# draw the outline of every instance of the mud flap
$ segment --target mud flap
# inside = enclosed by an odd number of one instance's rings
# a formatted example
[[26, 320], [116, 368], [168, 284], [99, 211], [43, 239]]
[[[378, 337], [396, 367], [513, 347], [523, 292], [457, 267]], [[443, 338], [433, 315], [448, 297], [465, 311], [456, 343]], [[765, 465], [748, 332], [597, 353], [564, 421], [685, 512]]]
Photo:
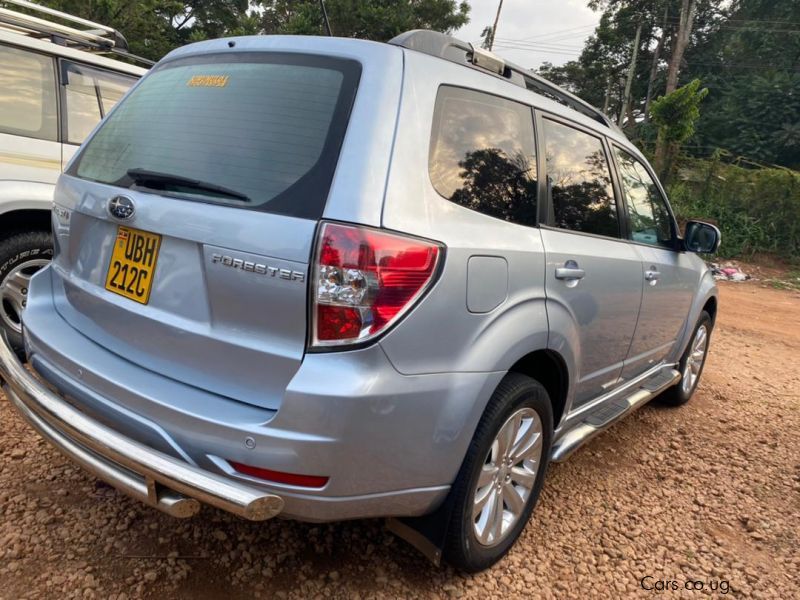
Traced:
[[386, 522], [387, 529], [414, 547], [432, 562], [435, 566], [440, 566], [448, 529], [452, 513], [453, 502], [449, 495], [437, 510], [424, 516], [416, 517], [388, 518]]

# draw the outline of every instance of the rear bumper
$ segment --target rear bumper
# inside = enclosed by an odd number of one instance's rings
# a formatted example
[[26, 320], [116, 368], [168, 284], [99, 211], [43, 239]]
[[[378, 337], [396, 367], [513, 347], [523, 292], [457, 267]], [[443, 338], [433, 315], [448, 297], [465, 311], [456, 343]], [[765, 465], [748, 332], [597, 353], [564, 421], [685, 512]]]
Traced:
[[[54, 288], [49, 267], [32, 278], [25, 316], [25, 342], [33, 374], [22, 368], [13, 356], [2, 361], [0, 374], [9, 379], [9, 396], [27, 419], [64, 453], [116, 487], [163, 510], [173, 503], [167, 489], [241, 515], [242, 508], [223, 506], [215, 499], [182, 486], [187, 481], [164, 472], [160, 465], [179, 465], [216, 482], [220, 481], [256, 497], [276, 497], [283, 502], [280, 517], [316, 522], [392, 516], [418, 516], [434, 510], [446, 496], [458, 471], [485, 404], [503, 373], [444, 373], [408, 376], [397, 373], [378, 344], [358, 351], [307, 355], [284, 393], [277, 411], [232, 400], [140, 367], [87, 338], [60, 316], [59, 309], [67, 299]], [[329, 477], [323, 488], [305, 488], [253, 478], [233, 470], [231, 461], [281, 472]], [[113, 453], [123, 447], [134, 450], [128, 454], [139, 461], [129, 466]], [[154, 504], [152, 481], [161, 484], [162, 505]], [[124, 469], [109, 476], [108, 464], [123, 463]], [[84, 439], [86, 432], [102, 431], [91, 443]], [[105, 434], [113, 434], [114, 443], [103, 443]]]
[[201, 501], [251, 520], [260, 521], [279, 515], [284, 505], [283, 500], [277, 495], [258, 490], [205, 471], [157, 451], [124, 436], [79, 412], [58, 395], [48, 389], [23, 367], [6, 343], [0, 343], [0, 375], [4, 381], [4, 391], [20, 413], [39, 433], [60, 451], [97, 477], [136, 499], [177, 517], [188, 517], [198, 513]]

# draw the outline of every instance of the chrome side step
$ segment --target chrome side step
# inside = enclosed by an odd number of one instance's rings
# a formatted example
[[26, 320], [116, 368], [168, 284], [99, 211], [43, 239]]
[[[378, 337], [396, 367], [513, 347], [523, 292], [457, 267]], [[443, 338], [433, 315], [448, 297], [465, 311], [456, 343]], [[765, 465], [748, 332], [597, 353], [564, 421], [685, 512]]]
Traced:
[[581, 421], [556, 441], [551, 452], [551, 460], [555, 462], [562, 462], [581, 446], [622, 418], [631, 413], [652, 399], [660, 393], [680, 381], [681, 375], [675, 368], [665, 370], [644, 382], [627, 396], [602, 405], [590, 413]]

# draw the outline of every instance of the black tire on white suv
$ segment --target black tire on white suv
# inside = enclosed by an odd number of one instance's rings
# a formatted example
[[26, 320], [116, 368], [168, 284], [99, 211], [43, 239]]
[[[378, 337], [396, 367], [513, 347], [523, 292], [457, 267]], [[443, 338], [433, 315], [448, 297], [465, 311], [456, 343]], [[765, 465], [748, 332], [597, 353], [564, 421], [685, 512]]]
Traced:
[[28, 284], [32, 275], [50, 262], [53, 255], [52, 239], [49, 232], [42, 231], [14, 232], [0, 242], [0, 324], [13, 350], [22, 358], [24, 354], [21, 326], [21, 313], [27, 304]]

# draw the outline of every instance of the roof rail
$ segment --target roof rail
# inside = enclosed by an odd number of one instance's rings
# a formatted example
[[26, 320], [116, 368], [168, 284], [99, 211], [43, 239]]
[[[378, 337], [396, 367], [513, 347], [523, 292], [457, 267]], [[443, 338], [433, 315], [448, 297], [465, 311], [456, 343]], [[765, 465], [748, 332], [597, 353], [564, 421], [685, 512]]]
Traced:
[[[124, 57], [151, 67], [154, 62], [130, 53], [128, 49], [128, 43], [122, 34], [113, 28], [24, 0], [0, 0], [0, 4], [23, 9], [29, 12], [23, 12], [0, 6], [0, 27], [25, 35], [39, 39], [49, 39], [54, 43], [68, 47], [72, 47], [100, 54], [112, 54]], [[64, 24], [51, 20], [54, 18], [69, 24]]]
[[611, 129], [618, 130], [616, 124], [601, 111], [568, 91], [536, 74], [532, 71], [507, 61], [492, 53], [442, 33], [429, 30], [411, 30], [392, 39], [388, 43], [421, 52], [472, 68], [476, 68], [507, 80], [517, 85], [549, 98], [571, 108]]

